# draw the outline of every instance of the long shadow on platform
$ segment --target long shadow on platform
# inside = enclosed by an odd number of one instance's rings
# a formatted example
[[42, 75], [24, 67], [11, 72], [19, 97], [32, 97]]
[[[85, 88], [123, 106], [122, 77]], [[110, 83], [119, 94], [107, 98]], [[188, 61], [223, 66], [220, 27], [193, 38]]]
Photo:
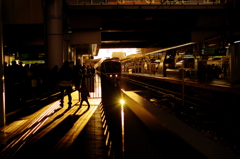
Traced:
[[[16, 108], [10, 112], [6, 115], [6, 122], [9, 123], [10, 123], [18, 119], [19, 118], [33, 114], [35, 112], [36, 112], [45, 106], [50, 104], [58, 100], [59, 100], [59, 95], [55, 93], [56, 95], [50, 97], [45, 100], [40, 100], [44, 98], [43, 97], [38, 99], [33, 100], [29, 102], [25, 102], [24, 101], [23, 106]], [[47, 95], [49, 96], [52, 94]]]
[[[101, 113], [97, 111], [95, 111], [93, 115], [92, 115], [90, 119], [81, 131], [76, 137], [69, 147], [63, 152], [64, 151], [58, 151], [54, 157], [61, 158], [73, 158], [92, 159], [110, 159], [109, 155], [110, 149], [111, 151], [111, 146], [106, 145], [106, 136], [104, 135], [104, 131], [103, 124], [101, 120]], [[78, 118], [78, 115], [73, 116], [77, 118]]]
[[[79, 115], [69, 115], [60, 123], [52, 129], [45, 135], [36, 141], [35, 142], [31, 140], [31, 137], [28, 141], [16, 154], [14, 157], [15, 158], [44, 158], [48, 156], [53, 154], [53, 152], [52, 151], [55, 146], [67, 133], [73, 126], [74, 124], [86, 111]], [[68, 110], [66, 110], [61, 114], [57, 116], [49, 123], [41, 128], [34, 136], [35, 137], [42, 131], [51, 125], [56, 120], [62, 117]]]

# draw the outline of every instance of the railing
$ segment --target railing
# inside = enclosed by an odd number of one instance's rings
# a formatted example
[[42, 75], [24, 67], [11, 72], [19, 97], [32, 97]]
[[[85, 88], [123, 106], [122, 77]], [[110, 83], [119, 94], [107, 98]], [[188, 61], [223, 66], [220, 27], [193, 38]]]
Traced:
[[[115, 86], [114, 82], [109, 81], [106, 76], [102, 76], [102, 98], [104, 114], [106, 120], [107, 128], [109, 131], [110, 137], [109, 137], [112, 142], [113, 151], [116, 156], [121, 159], [145, 158], [152, 159], [179, 158], [203, 158], [214, 159], [216, 158], [221, 159], [230, 158], [234, 159], [239, 157], [226, 148], [204, 135], [200, 132], [179, 119], [168, 113], [150, 102], [150, 96], [149, 92], [140, 90], [136, 91], [125, 91]], [[123, 99], [125, 103], [119, 103], [119, 99]]]
[[228, 0], [66, 0], [66, 2], [70, 5], [81, 5], [85, 4], [102, 5], [112, 5], [116, 4], [117, 5], [121, 4], [124, 5], [215, 5], [213, 6], [220, 5], [224, 5], [228, 4]]

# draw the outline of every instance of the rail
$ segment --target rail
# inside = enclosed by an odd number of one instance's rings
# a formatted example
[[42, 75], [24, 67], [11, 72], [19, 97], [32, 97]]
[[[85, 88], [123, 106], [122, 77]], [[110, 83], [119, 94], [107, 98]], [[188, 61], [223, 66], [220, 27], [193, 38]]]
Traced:
[[124, 120], [124, 152], [125, 158], [172, 158], [176, 157], [193, 158], [216, 158], [220, 159], [231, 158], [239, 158], [219, 144], [202, 135], [202, 134], [176, 118], [165, 112], [161, 109], [157, 107], [150, 102], [133, 91], [123, 91], [123, 96], [125, 101], [124, 108], [124, 116], [122, 120]]
[[[121, 78], [128, 81], [129, 82], [147, 89], [147, 90], [151, 91], [152, 94], [155, 94], [155, 96], [166, 96], [171, 95], [175, 100], [182, 101], [182, 94], [183, 93], [172, 90], [161, 88], [154, 85], [149, 84], [144, 82], [141, 82], [137, 80], [135, 80], [122, 76]], [[185, 95], [185, 102], [192, 106], [200, 108], [203, 108], [210, 111], [215, 112], [221, 110], [221, 107], [218, 106], [220, 105], [219, 103], [215, 103], [211, 101], [194, 97], [194, 96], [189, 95]]]

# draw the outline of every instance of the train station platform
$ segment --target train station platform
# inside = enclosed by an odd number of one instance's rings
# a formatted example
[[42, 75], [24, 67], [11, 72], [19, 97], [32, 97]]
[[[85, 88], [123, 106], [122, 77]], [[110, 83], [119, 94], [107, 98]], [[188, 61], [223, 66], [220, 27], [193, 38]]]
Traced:
[[[111, 158], [109, 157], [113, 147], [109, 143], [109, 133], [106, 133], [106, 125], [109, 124], [109, 128], [118, 122], [120, 123], [124, 121], [124, 133], [119, 135], [123, 135], [124, 140], [124, 158], [174, 158], [178, 157], [193, 158], [224, 158], [227, 156], [230, 158], [240, 158], [220, 145], [206, 137], [196, 130], [170, 114], [169, 114], [150, 102], [146, 100], [133, 91], [129, 91], [123, 92], [126, 102], [123, 108], [120, 109], [119, 104], [114, 107], [103, 106], [102, 102], [103, 98], [109, 100], [117, 93], [113, 91], [112, 83], [107, 81], [103, 90], [109, 94], [102, 94], [100, 76], [94, 79], [94, 92], [90, 93], [91, 96], [89, 100], [91, 106], [88, 110], [85, 101], [80, 109], [79, 104], [79, 95], [78, 91], [72, 92], [73, 104], [71, 109], [67, 109], [68, 97], [64, 96], [64, 107], [60, 108], [58, 99], [51, 103], [42, 106], [42, 108], [33, 113], [29, 113], [19, 116], [5, 126], [0, 128], [0, 159], [15, 158], [68, 158], [101, 159]], [[181, 80], [173, 77], [160, 77], [152, 75], [142, 74], [122, 74], [133, 76], [143, 76], [147, 78], [157, 78], [160, 80], [165, 80], [171, 83], [181, 82]], [[112, 122], [106, 124], [103, 116], [103, 110], [105, 110], [107, 119], [117, 116], [116, 113], [121, 112], [121, 120], [107, 120]], [[231, 84], [227, 85], [227, 83], [215, 81], [212, 85], [222, 85], [221, 89], [225, 87], [231, 88]], [[190, 83], [203, 84], [194, 79], [184, 79]], [[112, 156], [112, 158], [120, 158], [122, 156]], [[205, 86], [209, 84], [205, 83]]]
[[58, 99], [54, 102], [47, 105], [42, 105], [42, 108], [35, 112], [24, 116], [21, 116], [5, 126], [0, 128], [0, 150], [1, 148], [0, 159], [11, 158], [72, 158], [77, 156], [79, 158], [107, 158], [107, 154], [106, 139], [104, 135], [101, 116], [101, 88], [100, 81], [96, 81], [96, 79], [101, 79], [95, 77], [95, 92], [90, 92], [90, 96], [89, 101], [90, 105], [90, 109], [87, 109], [88, 107], [85, 101], [80, 109], [79, 95], [78, 91], [72, 92], [72, 105], [71, 109], [68, 109], [68, 97], [64, 96], [64, 106], [62, 109], [59, 105], [60, 103]]
[[163, 77], [159, 75], [155, 74], [137, 73], [131, 73], [125, 72], [121, 75], [129, 76], [144, 77], [149, 79], [153, 79], [165, 82], [179, 84], [183, 84], [183, 82], [185, 86], [196, 87], [204, 89], [214, 90], [215, 91], [234, 93], [240, 95], [240, 83], [231, 83], [229, 79], [224, 78], [220, 79], [215, 79], [213, 78], [209, 79], [205, 78], [204, 80], [201, 80], [196, 77], [186, 77], [183, 79], [180, 78], [175, 76], [171, 76]]

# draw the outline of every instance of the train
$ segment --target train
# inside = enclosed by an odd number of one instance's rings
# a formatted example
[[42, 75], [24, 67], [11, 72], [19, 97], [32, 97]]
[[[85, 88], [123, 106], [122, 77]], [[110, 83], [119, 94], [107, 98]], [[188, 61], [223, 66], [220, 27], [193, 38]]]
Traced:
[[121, 73], [121, 63], [119, 59], [117, 58], [109, 58], [111, 59], [106, 59], [101, 63], [100, 68], [100, 72], [104, 73], [117, 74]]
[[100, 65], [97, 69], [100, 73], [100, 74], [112, 79], [112, 80], [116, 82], [117, 80], [118, 82], [121, 77], [121, 63], [119, 59], [120, 58], [108, 58], [110, 59], [106, 59], [102, 61]]

